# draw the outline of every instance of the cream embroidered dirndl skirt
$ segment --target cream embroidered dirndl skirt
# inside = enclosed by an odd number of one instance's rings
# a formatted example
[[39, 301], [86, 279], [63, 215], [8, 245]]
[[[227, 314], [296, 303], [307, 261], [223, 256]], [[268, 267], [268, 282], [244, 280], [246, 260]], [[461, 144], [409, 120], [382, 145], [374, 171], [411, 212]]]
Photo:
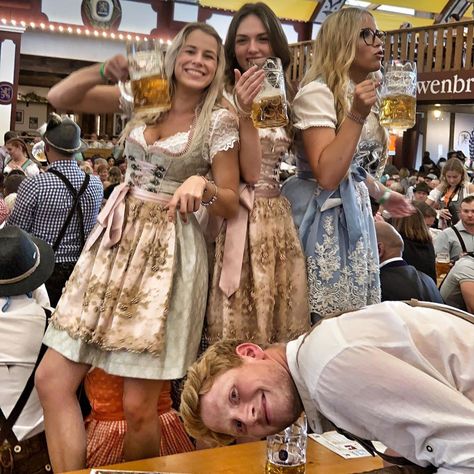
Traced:
[[[165, 201], [155, 194], [133, 188], [129, 191], [123, 184], [117, 187], [98, 219], [100, 227], [94, 229], [63, 292], [44, 339], [44, 343], [70, 360], [98, 367], [111, 374], [129, 377], [161, 380], [180, 378], [195, 360], [200, 341], [208, 291], [208, 268], [205, 242], [200, 227], [193, 215], [188, 215], [188, 223], [183, 223], [177, 215], [176, 224], [168, 222]], [[120, 236], [114, 240], [113, 229], [117, 230], [117, 222]]]

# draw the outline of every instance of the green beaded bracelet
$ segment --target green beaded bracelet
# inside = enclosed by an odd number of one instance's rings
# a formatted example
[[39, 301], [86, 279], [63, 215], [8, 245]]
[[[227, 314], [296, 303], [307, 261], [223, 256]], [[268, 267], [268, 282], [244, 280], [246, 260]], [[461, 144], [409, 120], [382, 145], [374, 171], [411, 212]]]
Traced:
[[385, 204], [389, 199], [391, 194], [391, 191], [387, 189], [384, 193], [379, 199], [377, 202], [381, 205]]
[[101, 78], [105, 81], [109, 80], [108, 79], [105, 74], [105, 62], [102, 62], [99, 71]]

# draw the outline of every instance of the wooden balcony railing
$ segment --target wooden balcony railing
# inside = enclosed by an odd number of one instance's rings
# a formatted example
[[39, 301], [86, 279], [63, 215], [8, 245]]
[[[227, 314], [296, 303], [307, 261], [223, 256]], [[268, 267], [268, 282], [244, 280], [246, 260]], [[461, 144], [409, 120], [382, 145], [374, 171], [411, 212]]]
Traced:
[[[400, 59], [416, 61], [418, 73], [474, 69], [474, 21], [463, 22], [391, 31], [387, 33], [384, 52], [385, 61]], [[297, 82], [301, 80], [311, 63], [313, 43], [311, 40], [290, 45], [290, 49], [292, 53], [292, 62], [290, 68], [290, 76], [292, 81]]]

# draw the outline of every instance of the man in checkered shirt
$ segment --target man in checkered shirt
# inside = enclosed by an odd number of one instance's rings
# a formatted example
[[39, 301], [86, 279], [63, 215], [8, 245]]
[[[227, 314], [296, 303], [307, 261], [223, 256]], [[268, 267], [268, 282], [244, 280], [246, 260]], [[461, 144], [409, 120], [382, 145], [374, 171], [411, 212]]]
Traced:
[[43, 137], [45, 144], [45, 153], [49, 163], [48, 172], [42, 173], [23, 181], [20, 186], [14, 208], [6, 224], [17, 226], [52, 245], [55, 252], [55, 269], [46, 284], [53, 308], [59, 299], [64, 285], [71, 273], [79, 257], [86, 239], [96, 222], [103, 196], [103, 187], [98, 177], [86, 175], [79, 167], [73, 156], [85, 147], [80, 138], [80, 127], [68, 118], [62, 119], [54, 113], [49, 121]]

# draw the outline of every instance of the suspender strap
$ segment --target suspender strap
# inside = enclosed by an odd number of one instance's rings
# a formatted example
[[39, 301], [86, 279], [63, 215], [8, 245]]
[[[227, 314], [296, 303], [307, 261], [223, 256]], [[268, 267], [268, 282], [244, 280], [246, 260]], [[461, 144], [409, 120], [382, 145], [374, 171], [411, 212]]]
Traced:
[[425, 308], [438, 310], [452, 315], [460, 318], [474, 325], [474, 316], [467, 312], [453, 307], [438, 303], [434, 303], [425, 301], [420, 301], [416, 299], [412, 299], [408, 301], [403, 302], [413, 307], [421, 307]]
[[21, 165], [22, 170], [26, 170], [26, 169], [29, 165], [33, 163], [32, 160], [28, 159], [27, 160], [22, 166]]
[[85, 242], [84, 222], [82, 208], [80, 201], [80, 198], [85, 191], [90, 181], [90, 176], [86, 173], [81, 187], [78, 193], [66, 176], [58, 170], [54, 168], [49, 168], [48, 171], [52, 173], [62, 180], [68, 190], [73, 198], [72, 206], [65, 220], [56, 240], [53, 245], [54, 252], [56, 252], [63, 238], [75, 212], [77, 211], [80, 227], [81, 248], [84, 246]]
[[[458, 193], [459, 192], [460, 194], [461, 189], [463, 185], [462, 183], [459, 183], [456, 187], [452, 194], [450, 196], [446, 204], [446, 208], [449, 208], [449, 206], [451, 203], [453, 199]], [[458, 198], [460, 202], [461, 200], [461, 196], [459, 195]]]
[[[0, 408], [0, 446], [6, 438], [12, 446], [18, 443], [18, 440], [12, 429], [28, 400], [34, 387], [34, 379], [36, 370], [40, 363], [48, 347], [42, 344], [34, 367], [20, 396], [14, 407], [8, 417], [7, 419]], [[48, 319], [51, 315], [51, 313], [48, 309], [44, 308], [45, 313], [45, 326], [44, 331], [45, 333], [48, 323]]]
[[458, 229], [457, 229], [454, 224], [451, 228], [455, 233], [458, 239], [461, 246], [463, 252], [466, 253], [467, 253], [467, 249], [466, 248], [465, 243]]

